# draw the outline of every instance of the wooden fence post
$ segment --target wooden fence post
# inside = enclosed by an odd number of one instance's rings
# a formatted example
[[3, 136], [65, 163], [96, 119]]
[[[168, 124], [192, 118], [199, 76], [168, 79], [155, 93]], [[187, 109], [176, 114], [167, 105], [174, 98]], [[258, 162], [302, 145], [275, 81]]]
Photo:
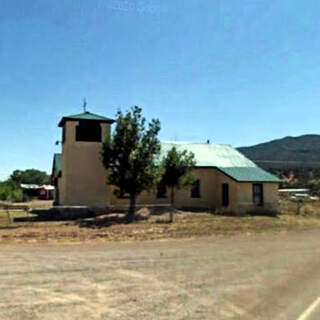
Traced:
[[7, 214], [8, 220], [8, 224], [11, 224], [11, 218], [10, 214], [9, 207], [7, 207]]

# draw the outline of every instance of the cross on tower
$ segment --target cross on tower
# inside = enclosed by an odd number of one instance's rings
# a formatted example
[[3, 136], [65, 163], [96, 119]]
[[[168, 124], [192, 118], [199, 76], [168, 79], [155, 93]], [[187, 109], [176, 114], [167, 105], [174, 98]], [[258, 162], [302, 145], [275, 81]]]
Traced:
[[83, 103], [83, 107], [85, 114], [87, 112], [86, 108], [87, 106], [87, 102], [85, 97]]

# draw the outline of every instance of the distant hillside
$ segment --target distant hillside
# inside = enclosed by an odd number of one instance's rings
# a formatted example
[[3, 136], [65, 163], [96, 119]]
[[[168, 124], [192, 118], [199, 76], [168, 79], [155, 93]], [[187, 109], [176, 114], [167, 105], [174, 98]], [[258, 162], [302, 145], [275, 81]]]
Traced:
[[287, 137], [249, 147], [242, 147], [237, 149], [261, 167], [275, 174], [284, 180], [281, 187], [303, 187], [310, 188], [312, 193], [320, 195], [320, 135], [305, 135], [297, 137]]
[[275, 168], [284, 167], [320, 167], [320, 135], [303, 135], [298, 137], [288, 137], [248, 147], [244, 147], [238, 148], [239, 151], [259, 165], [265, 167], [277, 167]]

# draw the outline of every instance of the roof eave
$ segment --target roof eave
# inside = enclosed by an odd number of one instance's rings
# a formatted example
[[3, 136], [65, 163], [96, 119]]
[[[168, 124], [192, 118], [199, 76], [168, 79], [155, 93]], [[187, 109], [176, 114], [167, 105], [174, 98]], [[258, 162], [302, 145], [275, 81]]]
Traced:
[[256, 184], [263, 183], [281, 183], [281, 181], [269, 180], [249, 180], [251, 181], [242, 180], [238, 181], [237, 179], [237, 182], [242, 183], [252, 183]]
[[204, 165], [197, 165], [196, 163], [195, 168], [202, 169], [216, 169], [220, 172], [228, 177], [233, 180], [240, 183], [280, 183], [283, 181], [275, 176], [274, 180], [271, 179], [269, 180], [262, 179], [258, 180], [247, 180], [238, 179], [229, 174], [222, 170], [224, 169], [216, 166]]
[[240, 183], [281, 183], [282, 181], [282, 180], [276, 177], [275, 178], [274, 180], [263, 180], [265, 179], [257, 180], [241, 180], [236, 178], [229, 174], [224, 171], [223, 172], [223, 168], [221, 169], [218, 167], [212, 167], [215, 168], [223, 174], [227, 176], [233, 180]]
[[88, 121], [94, 121], [102, 123], [107, 123], [111, 124], [115, 122], [115, 120], [111, 119], [100, 119], [102, 120], [94, 119], [78, 119], [67, 117], [63, 117], [59, 123], [58, 122], [58, 127], [63, 127], [66, 121], [79, 121], [83, 120]]

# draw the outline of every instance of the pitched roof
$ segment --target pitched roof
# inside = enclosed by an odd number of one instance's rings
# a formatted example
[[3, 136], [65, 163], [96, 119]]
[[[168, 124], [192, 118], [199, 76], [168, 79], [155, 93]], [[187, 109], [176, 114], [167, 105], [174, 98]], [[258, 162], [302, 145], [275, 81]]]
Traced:
[[218, 169], [235, 180], [239, 182], [282, 182], [279, 178], [272, 174], [258, 167], [218, 167]]
[[225, 174], [237, 181], [242, 182], [280, 182], [281, 180], [277, 177], [260, 168], [254, 163], [230, 145], [209, 143], [172, 142], [161, 142], [161, 158], [173, 147], [180, 151], [186, 150], [194, 153], [196, 162], [196, 167], [213, 167], [217, 168]]
[[67, 116], [62, 118], [58, 125], [60, 127], [62, 127], [66, 121], [88, 120], [90, 120], [102, 122], [111, 123], [115, 122], [115, 120], [99, 115], [87, 111], [76, 115]]
[[197, 167], [257, 167], [254, 163], [230, 145], [210, 143], [177, 142], [173, 141], [174, 142], [161, 142], [161, 156], [164, 156], [172, 147], [176, 147], [177, 150], [180, 151], [186, 150], [194, 153]]
[[58, 153], [54, 154], [53, 165], [53, 173], [54, 171], [58, 174], [57, 175], [61, 172], [61, 154], [56, 154]]

